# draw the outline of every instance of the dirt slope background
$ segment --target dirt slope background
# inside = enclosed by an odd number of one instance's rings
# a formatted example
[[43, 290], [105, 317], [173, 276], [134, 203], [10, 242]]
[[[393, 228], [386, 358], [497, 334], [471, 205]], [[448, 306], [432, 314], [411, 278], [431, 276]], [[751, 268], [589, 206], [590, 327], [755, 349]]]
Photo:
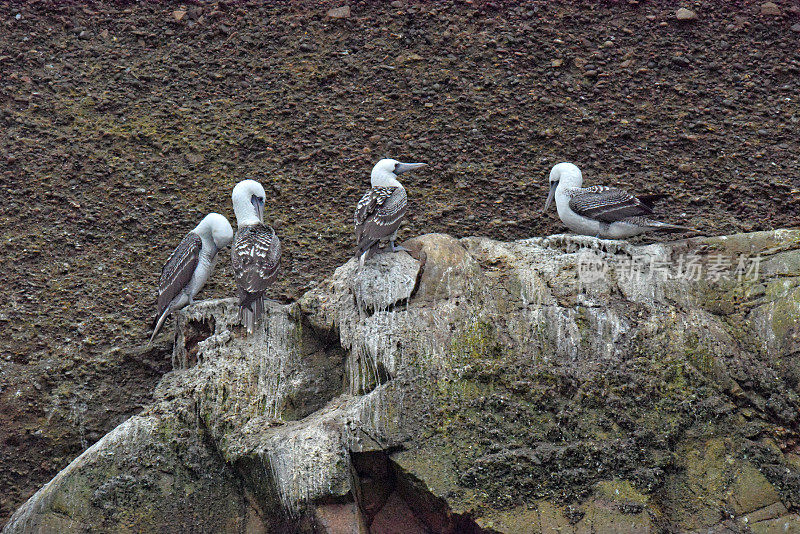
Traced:
[[[563, 231], [554, 212], [541, 216], [549, 167], [565, 159], [579, 164], [588, 183], [614, 183], [646, 193], [667, 191], [673, 197], [660, 216], [716, 234], [796, 226], [800, 217], [800, 8], [796, 2], [527, 2], [475, 1], [447, 3], [353, 2], [335, 18], [327, 12], [343, 3], [239, 4], [0, 2], [0, 140], [2, 260], [0, 329], [0, 526], [16, 507], [85, 448], [148, 402], [151, 387], [168, 368], [169, 333], [153, 349], [145, 349], [158, 274], [173, 246], [210, 210], [233, 219], [229, 192], [238, 179], [260, 179], [269, 195], [266, 214], [284, 242], [284, 271], [272, 294], [282, 300], [293, 299], [328, 275], [352, 253], [351, 209], [368, 184], [370, 167], [381, 157], [430, 162], [430, 167], [405, 179], [411, 208], [402, 238], [432, 232], [514, 239]], [[233, 295], [233, 285], [226, 251], [204, 297]], [[678, 7], [693, 9], [694, 20], [676, 20]]]

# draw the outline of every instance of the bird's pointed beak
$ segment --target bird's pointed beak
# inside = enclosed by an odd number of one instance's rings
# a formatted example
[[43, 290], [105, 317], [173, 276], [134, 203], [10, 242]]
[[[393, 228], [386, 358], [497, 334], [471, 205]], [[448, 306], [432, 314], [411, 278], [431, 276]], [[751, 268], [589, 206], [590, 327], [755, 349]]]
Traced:
[[405, 173], [427, 165], [426, 163], [399, 163], [395, 166], [394, 173], [397, 175]]
[[558, 185], [558, 182], [551, 182], [549, 193], [542, 213], [546, 212], [552, 202], [553, 199], [555, 194], [555, 191]]
[[257, 197], [252, 198], [252, 203], [254, 207], [259, 220], [263, 223], [263, 217], [264, 213], [265, 201]]

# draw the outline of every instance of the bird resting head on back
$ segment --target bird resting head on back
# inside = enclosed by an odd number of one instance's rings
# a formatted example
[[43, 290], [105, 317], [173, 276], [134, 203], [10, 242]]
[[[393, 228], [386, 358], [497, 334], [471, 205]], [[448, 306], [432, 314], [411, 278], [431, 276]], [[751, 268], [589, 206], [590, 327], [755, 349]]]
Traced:
[[206, 235], [210, 236], [218, 250], [222, 249], [229, 245], [233, 239], [234, 235], [233, 229], [227, 219], [219, 213], [208, 213], [193, 231], [201, 236]]

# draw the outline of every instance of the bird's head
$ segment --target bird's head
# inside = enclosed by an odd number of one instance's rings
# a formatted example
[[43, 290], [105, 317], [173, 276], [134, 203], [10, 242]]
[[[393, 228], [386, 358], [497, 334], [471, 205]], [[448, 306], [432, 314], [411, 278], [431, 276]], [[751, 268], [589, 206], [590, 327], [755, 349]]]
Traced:
[[212, 229], [212, 237], [218, 249], [222, 249], [229, 245], [233, 241], [234, 233], [232, 227], [226, 218], [220, 214], [212, 213], [206, 216], [206, 219], [211, 219]]
[[232, 199], [238, 226], [249, 225], [255, 224], [263, 221], [264, 208], [266, 199], [265, 191], [262, 185], [256, 181], [248, 179], [240, 182], [233, 188]]
[[401, 185], [397, 178], [398, 175], [428, 165], [424, 163], [403, 163], [393, 159], [381, 159], [373, 168], [371, 174], [371, 183], [372, 187], [400, 187]]
[[233, 239], [234, 235], [233, 229], [227, 219], [219, 213], [208, 213], [195, 229], [195, 233], [201, 236], [210, 237], [213, 241], [217, 249], [222, 249], [229, 245]]
[[556, 165], [551, 169], [549, 177], [550, 189], [544, 209], [546, 211], [554, 198], [557, 187], [561, 184], [565, 187], [581, 187], [582, 183], [582, 174], [580, 170], [575, 164], [564, 162]]

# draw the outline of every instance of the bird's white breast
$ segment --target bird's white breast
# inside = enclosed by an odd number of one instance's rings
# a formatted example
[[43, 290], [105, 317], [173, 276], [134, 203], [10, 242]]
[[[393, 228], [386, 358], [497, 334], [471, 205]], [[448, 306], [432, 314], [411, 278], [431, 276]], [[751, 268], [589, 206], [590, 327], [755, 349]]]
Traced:
[[599, 221], [593, 220], [580, 215], [576, 213], [570, 208], [569, 204], [571, 197], [568, 191], [561, 189], [557, 189], [555, 196], [556, 204], [559, 217], [564, 224], [573, 232], [583, 235], [596, 236], [600, 233], [601, 227]]

